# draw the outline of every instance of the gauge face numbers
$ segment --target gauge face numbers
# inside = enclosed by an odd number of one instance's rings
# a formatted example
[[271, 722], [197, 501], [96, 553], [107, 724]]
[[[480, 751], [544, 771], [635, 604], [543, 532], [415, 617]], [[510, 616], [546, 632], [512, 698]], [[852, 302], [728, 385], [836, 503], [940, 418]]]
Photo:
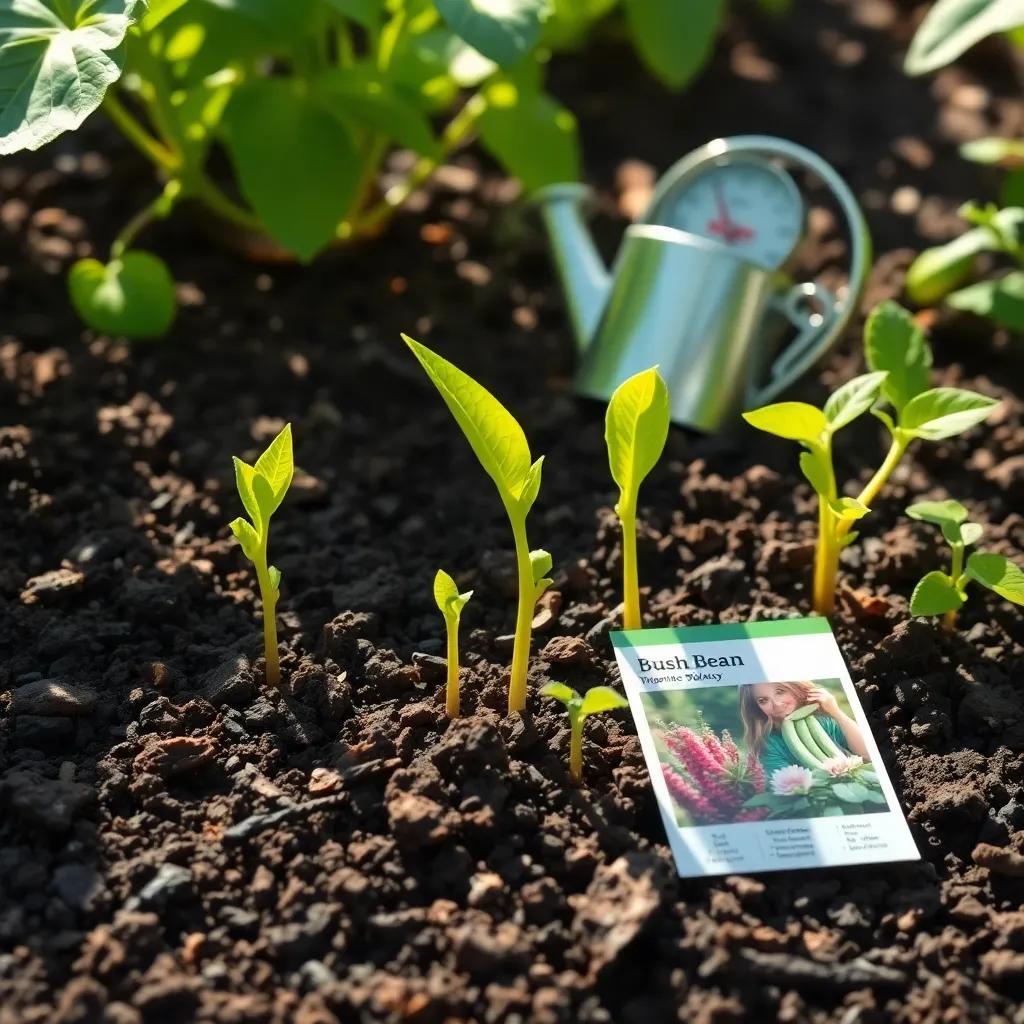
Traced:
[[733, 162], [710, 167], [682, 186], [672, 212], [671, 226], [715, 241], [737, 251], [746, 260], [771, 269], [781, 266], [798, 242], [802, 223], [802, 204], [795, 185], [786, 173], [761, 163]]

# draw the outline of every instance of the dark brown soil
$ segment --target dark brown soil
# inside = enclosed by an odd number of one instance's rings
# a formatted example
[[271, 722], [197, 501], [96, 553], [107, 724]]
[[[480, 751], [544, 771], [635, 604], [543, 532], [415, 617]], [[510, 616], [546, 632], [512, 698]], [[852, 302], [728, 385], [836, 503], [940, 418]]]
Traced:
[[[838, 636], [924, 859], [915, 864], [686, 881], [676, 880], [633, 728], [624, 712], [587, 724], [585, 789], [567, 783], [565, 720], [533, 695], [525, 716], [503, 716], [512, 615], [511, 539], [492, 487], [397, 336], [402, 329], [440, 348], [502, 396], [548, 461], [530, 539], [554, 553], [557, 581], [537, 632], [531, 682], [616, 683], [607, 633], [614, 623], [620, 555], [602, 439], [602, 410], [569, 396], [572, 349], [542, 235], [496, 170], [464, 154], [377, 243], [326, 257], [310, 269], [246, 265], [204, 239], [201, 218], [179, 217], [144, 240], [171, 262], [186, 306], [165, 343], [130, 346], [83, 334], [65, 302], [62, 271], [76, 255], [102, 249], [153, 184], [145, 168], [95, 120], [80, 134], [0, 168], [0, 285], [3, 291], [0, 547], [0, 1022], [301, 1022], [616, 1022], [1021, 1022], [1024, 987], [1024, 624], [1017, 609], [978, 595], [953, 639], [906, 615], [911, 585], [940, 558], [930, 531], [900, 516], [910, 498], [956, 496], [987, 526], [987, 546], [1024, 557], [1024, 412], [1020, 350], [976, 325], [941, 321], [935, 338], [938, 377], [1004, 397], [1000, 412], [971, 438], [916, 448], [846, 557]], [[929, 81], [907, 81], [898, 70], [913, 18], [882, 0], [804, 3], [777, 25], [742, 9], [710, 71], [682, 98], [660, 92], [613, 40], [555, 64], [553, 87], [580, 115], [589, 177], [604, 189], [598, 232], [609, 246], [621, 227], [615, 181], [667, 163], [713, 135], [765, 130], [814, 146], [851, 181], [866, 206], [880, 255], [869, 298], [898, 294], [911, 251], [954, 230], [953, 210], [993, 184], [955, 156], [956, 142], [985, 133], [1020, 134], [1024, 114], [1017, 73], [997, 44]], [[643, 494], [642, 570], [652, 623], [690, 624], [807, 612], [812, 500], [789, 447], [747, 434], [739, 442], [675, 435]], [[238, 513], [229, 455], [255, 455], [286, 419], [294, 423], [301, 475], [274, 524], [273, 559], [283, 572], [284, 696], [260, 688], [259, 622], [249, 570], [224, 524]], [[442, 718], [441, 626], [429, 585], [439, 565], [476, 592], [464, 615], [464, 721]], [[841, 456], [848, 479], [864, 479], [883, 454], [878, 430], [869, 423], [850, 430]], [[814, 402], [861, 366], [854, 333], [799, 394]], [[836, 262], [844, 248], [818, 213], [806, 259], [815, 269]]]

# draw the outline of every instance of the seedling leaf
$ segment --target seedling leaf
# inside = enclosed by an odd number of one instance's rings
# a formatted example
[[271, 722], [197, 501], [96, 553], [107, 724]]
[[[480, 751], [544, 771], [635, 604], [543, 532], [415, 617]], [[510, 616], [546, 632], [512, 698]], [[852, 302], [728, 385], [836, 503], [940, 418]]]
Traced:
[[1008, 329], [1018, 331], [1024, 329], [1024, 272], [1012, 271], [997, 280], [981, 281], [958, 290], [948, 296], [947, 303], [952, 308], [987, 318]]
[[447, 619], [458, 620], [462, 610], [473, 594], [472, 590], [460, 594], [454, 580], [447, 572], [439, 569], [435, 576], [433, 588], [434, 599], [443, 616]]
[[832, 473], [829, 461], [824, 452], [818, 449], [812, 449], [801, 453], [799, 461], [800, 469], [818, 495], [828, 495], [832, 485]]
[[[466, 437], [486, 472], [494, 481], [505, 504], [515, 504], [527, 491], [526, 484], [532, 480], [531, 456], [525, 435], [515, 418], [483, 387], [461, 370], [426, 347], [403, 334], [403, 338], [441, 395]], [[539, 479], [539, 467], [535, 473]]]
[[960, 503], [952, 499], [938, 501], [926, 501], [913, 504], [906, 508], [906, 514], [916, 520], [927, 522], [941, 526], [946, 523], [950, 523], [958, 525], [964, 522], [968, 516], [968, 510]]
[[275, 566], [272, 565], [268, 567], [268, 575], [271, 585], [275, 592], [275, 596], [279, 596], [280, 590], [280, 584], [282, 577], [281, 571]]
[[580, 699], [579, 693], [565, 684], [557, 682], [550, 682], [541, 688], [540, 695], [550, 697], [568, 705], [571, 701]]
[[261, 532], [263, 520], [253, 487], [253, 482], [256, 476], [255, 469], [237, 457], [232, 456], [235, 470], [236, 487], [245, 509], [249, 515], [256, 532]]
[[259, 539], [251, 524], [242, 517], [238, 517], [229, 524], [229, 528], [239, 542], [246, 557], [250, 560], [254, 560], [259, 544]]
[[177, 310], [177, 301], [174, 281], [166, 265], [157, 255], [141, 250], [131, 250], [105, 264], [93, 258], [79, 259], [70, 269], [68, 276], [68, 290], [73, 306], [84, 323], [96, 331], [110, 335], [141, 339], [157, 338], [166, 333], [173, 323]]
[[969, 48], [986, 36], [1020, 27], [1024, 20], [1019, 0], [939, 0], [928, 12], [913, 39], [904, 61], [904, 70], [911, 75], [925, 74], [952, 62]]
[[849, 521], [855, 521], [862, 518], [870, 512], [869, 508], [857, 499], [846, 497], [835, 499], [829, 499], [829, 506], [836, 516], [842, 520]]
[[627, 500], [637, 494], [640, 484], [655, 466], [662, 453], [667, 439], [670, 419], [670, 401], [667, 388], [655, 366], [627, 379], [614, 391], [607, 408], [605, 434], [612, 477]]
[[969, 577], [1013, 603], [1024, 606], [1024, 571], [1018, 566], [1002, 555], [984, 552], [975, 552], [968, 557], [966, 573]]
[[964, 432], [984, 421], [998, 404], [998, 400], [966, 390], [948, 387], [929, 389], [916, 396], [904, 407], [900, 420], [900, 427], [911, 432], [916, 436], [928, 440], [942, 440]]
[[887, 371], [888, 375], [881, 385], [881, 392], [899, 413], [910, 400], [927, 389], [932, 361], [932, 354], [924, 333], [908, 311], [894, 302], [888, 301], [877, 306], [869, 316], [865, 328], [865, 354], [869, 368], [874, 371]]
[[258, 459], [254, 468], [256, 473], [264, 477], [269, 484], [275, 502], [274, 509], [280, 504], [291, 483], [294, 469], [291, 426], [288, 422]]
[[551, 569], [553, 562], [552, 557], [546, 550], [538, 549], [530, 552], [530, 561], [534, 587], [535, 601], [552, 585], [553, 580], [546, 575]]
[[964, 602], [964, 598], [948, 575], [938, 571], [931, 571], [918, 582], [911, 597], [910, 610], [913, 615], [940, 615], [960, 608]]
[[544, 456], [540, 456], [530, 467], [517, 503], [521, 515], [525, 516], [532, 507], [539, 493], [541, 481]]
[[823, 411], [806, 403], [798, 402], [784, 402], [770, 405], [748, 412], [743, 413], [743, 418], [755, 428], [784, 438], [818, 446], [821, 442], [822, 435], [828, 428], [828, 422]]
[[970, 546], [976, 543], [980, 539], [984, 532], [984, 527], [980, 524], [972, 522], [966, 522], [961, 525], [960, 529], [961, 539], [965, 546]]
[[628, 706], [628, 702], [625, 698], [612, 688], [607, 686], [596, 686], [589, 689], [583, 698], [579, 713], [583, 717], [596, 713], [618, 709]]
[[267, 479], [259, 473], [254, 473], [252, 480], [252, 488], [265, 529], [269, 524], [270, 519], [279, 503]]
[[848, 424], [868, 410], [877, 398], [879, 391], [888, 375], [887, 371], [881, 370], [858, 376], [847, 382], [829, 397], [823, 410], [829, 429], [834, 432]]

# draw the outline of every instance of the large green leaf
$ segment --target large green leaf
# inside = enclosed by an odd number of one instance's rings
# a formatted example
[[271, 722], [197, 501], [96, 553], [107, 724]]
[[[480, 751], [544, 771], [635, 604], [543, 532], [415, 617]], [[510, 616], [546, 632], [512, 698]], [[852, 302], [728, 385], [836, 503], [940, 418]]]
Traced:
[[978, 282], [950, 294], [947, 299], [948, 305], [956, 309], [985, 317], [997, 324], [1014, 331], [1024, 331], [1024, 272], [1012, 271], [1000, 279]]
[[360, 158], [345, 126], [308, 96], [298, 91], [287, 78], [251, 80], [235, 93], [224, 116], [222, 128], [242, 191], [272, 236], [306, 262], [314, 257], [335, 235], [338, 223], [353, 202], [361, 168]]
[[1024, 25], [1024, 0], [938, 0], [929, 11], [914, 37], [904, 62], [904, 70], [913, 76], [928, 73], [953, 61], [969, 48], [987, 36]]
[[631, 33], [637, 49], [645, 64], [663, 83], [672, 88], [682, 88], [700, 71], [712, 53], [715, 39], [723, 17], [725, 2], [721, 0], [625, 0], [625, 10]]
[[509, 172], [519, 178], [525, 191], [529, 192], [549, 184], [577, 180], [580, 172], [580, 158], [576, 122], [573, 115], [548, 95], [507, 78], [501, 78], [489, 84], [484, 91], [487, 107], [478, 122], [481, 142], [502, 164]]
[[667, 439], [670, 419], [670, 401], [667, 388], [655, 366], [629, 378], [614, 391], [607, 408], [605, 434], [611, 474], [621, 493], [620, 502], [635, 503], [640, 484], [654, 467], [660, 457]]
[[145, 10], [144, 0], [1, 0], [0, 5], [0, 155], [39, 148], [67, 130], [74, 130], [100, 105], [108, 86], [119, 78], [123, 69], [123, 41], [130, 26]]
[[403, 334], [403, 338], [441, 395], [488, 475], [493, 479], [506, 506], [517, 506], [531, 477], [532, 464], [528, 443], [522, 429], [510, 412], [481, 385], [467, 374], [425, 346]]
[[924, 333], [908, 311], [894, 302], [886, 301], [875, 307], [869, 316], [865, 328], [865, 355], [869, 368], [874, 371], [886, 371], [888, 375], [881, 386], [882, 393], [898, 412], [913, 398], [928, 388], [932, 363], [931, 350]]
[[915, 436], [928, 440], [942, 440], [962, 433], [985, 420], [999, 403], [999, 401], [968, 390], [946, 387], [928, 390], [914, 397], [904, 408], [900, 423], [901, 428], [911, 431]]
[[347, 68], [335, 68], [318, 77], [316, 83], [318, 95], [331, 112], [344, 119], [348, 118], [424, 155], [437, 155], [438, 147], [428, 117], [388, 81], [376, 75], [366, 66]]
[[1004, 556], [992, 553], [976, 552], [969, 557], [966, 569], [967, 575], [989, 589], [1015, 604], [1024, 605], [1024, 571]]
[[540, 37], [542, 16], [548, 6], [546, 0], [435, 0], [436, 7], [452, 30], [475, 49], [501, 66], [505, 68], [516, 63], [534, 47]]
[[140, 250], [130, 250], [105, 265], [90, 257], [77, 261], [69, 270], [68, 285], [71, 299], [77, 313], [87, 325], [102, 333], [142, 339], [160, 337], [170, 328], [178, 308], [174, 283], [166, 264], [154, 254]]

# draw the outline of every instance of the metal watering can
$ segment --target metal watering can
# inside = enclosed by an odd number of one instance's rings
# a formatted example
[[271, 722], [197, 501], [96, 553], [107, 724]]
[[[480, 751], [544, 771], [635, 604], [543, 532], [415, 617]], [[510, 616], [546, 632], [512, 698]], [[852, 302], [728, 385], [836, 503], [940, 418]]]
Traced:
[[[661, 177], [644, 218], [628, 227], [611, 272], [604, 266], [583, 220], [581, 208], [592, 193], [590, 187], [573, 182], [548, 186], [535, 194], [551, 239], [573, 329], [583, 357], [573, 387], [582, 395], [607, 401], [616, 387], [631, 375], [658, 363], [671, 395], [673, 422], [711, 433], [735, 423], [741, 411], [770, 402], [805, 372], [832, 346], [855, 310], [870, 263], [870, 241], [864, 217], [851, 191], [831, 166], [809, 150], [783, 139], [753, 135], [716, 140], [682, 158]], [[850, 243], [848, 282], [838, 297], [818, 282], [793, 284], [782, 268], [805, 233], [805, 202], [784, 163], [810, 171], [833, 193], [844, 215]]]

